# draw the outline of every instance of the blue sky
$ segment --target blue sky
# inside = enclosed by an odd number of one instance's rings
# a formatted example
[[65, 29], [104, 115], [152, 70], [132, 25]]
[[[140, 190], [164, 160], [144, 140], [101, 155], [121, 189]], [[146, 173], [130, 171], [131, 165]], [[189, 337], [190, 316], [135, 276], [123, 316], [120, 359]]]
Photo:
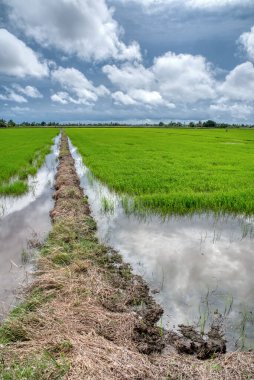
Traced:
[[100, 121], [145, 122], [179, 120], [204, 120], [210, 118], [220, 121], [243, 123], [253, 123], [254, 107], [254, 0], [55, 0], [0, 0], [0, 117], [20, 121], [94, 122]]

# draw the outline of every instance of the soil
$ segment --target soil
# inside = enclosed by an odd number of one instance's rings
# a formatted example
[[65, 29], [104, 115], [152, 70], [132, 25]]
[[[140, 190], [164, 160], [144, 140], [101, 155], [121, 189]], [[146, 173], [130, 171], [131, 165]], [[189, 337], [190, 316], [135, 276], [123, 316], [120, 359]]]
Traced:
[[[123, 261], [119, 253], [110, 248], [100, 244], [96, 236], [96, 224], [91, 216], [87, 197], [83, 194], [69, 149], [67, 138], [64, 134], [61, 141], [60, 160], [55, 182], [55, 206], [51, 213], [53, 228], [46, 243], [41, 249], [41, 256], [34, 282], [27, 291], [25, 302], [4, 323], [0, 329], [0, 355], [0, 379], [21, 378], [14, 372], [19, 368], [24, 368], [31, 357], [38, 361], [33, 366], [39, 377], [22, 377], [22, 379], [56, 379], [60, 378], [73, 380], [90, 379], [214, 379], [254, 379], [254, 353], [234, 353], [225, 355], [225, 342], [218, 326], [213, 326], [207, 335], [203, 336], [189, 326], [179, 326], [179, 333], [163, 330], [158, 324], [163, 313], [162, 309], [154, 300], [147, 285], [140, 276], [133, 275], [130, 266]], [[53, 369], [38, 367], [45, 352], [52, 358]], [[11, 373], [13, 377], [3, 376]]]

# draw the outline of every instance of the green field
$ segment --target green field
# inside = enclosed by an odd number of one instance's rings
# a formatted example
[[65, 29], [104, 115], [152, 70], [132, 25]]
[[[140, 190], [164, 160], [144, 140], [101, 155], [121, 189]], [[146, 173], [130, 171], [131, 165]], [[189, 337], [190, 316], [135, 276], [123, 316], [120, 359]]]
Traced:
[[133, 200], [130, 211], [143, 211], [147, 210], [162, 214], [187, 214], [213, 211], [217, 213], [242, 213], [249, 215], [254, 213], [254, 131], [237, 129], [221, 130], [138, 129], [127, 128], [123, 129], [77, 129], [73, 128], [66, 130], [74, 145], [78, 147], [86, 165], [90, 168], [93, 174], [110, 188], [121, 194], [130, 196]]
[[45, 158], [45, 155], [48, 153], [53, 142], [52, 140], [59, 131], [56, 129], [11, 129], [7, 130], [0, 130], [0, 195], [19, 195], [25, 193], [28, 189], [27, 181], [26, 180], [29, 174], [34, 175], [42, 164]]

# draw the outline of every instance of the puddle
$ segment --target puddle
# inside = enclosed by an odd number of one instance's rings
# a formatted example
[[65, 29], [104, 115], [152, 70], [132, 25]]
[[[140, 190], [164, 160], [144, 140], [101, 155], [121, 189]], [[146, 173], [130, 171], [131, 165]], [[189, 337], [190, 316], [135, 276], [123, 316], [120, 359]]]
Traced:
[[49, 213], [53, 206], [53, 186], [57, 165], [58, 150], [60, 136], [55, 138], [51, 153], [46, 156], [45, 163], [38, 171], [35, 177], [29, 177], [29, 184], [30, 192], [20, 197], [0, 197], [0, 207], [1, 211], [0, 224], [0, 277], [1, 281], [0, 292], [0, 321], [18, 301], [18, 291], [21, 286], [26, 284], [29, 280], [29, 274], [32, 269], [32, 265], [27, 256], [29, 239], [35, 239], [42, 241], [47, 235], [51, 228], [51, 223]]
[[217, 218], [205, 215], [189, 217], [171, 217], [164, 221], [156, 216], [150, 216], [145, 220], [134, 215], [126, 215], [121, 205], [120, 199], [99, 182], [93, 178], [89, 170], [83, 165], [82, 159], [70, 142], [71, 151], [76, 163], [76, 168], [86, 195], [88, 195], [92, 213], [98, 225], [98, 236], [100, 240], [120, 251], [126, 261], [132, 265], [135, 273], [143, 276], [153, 290], [154, 296], [164, 309], [164, 314], [162, 322], [165, 327], [175, 329], [180, 323], [198, 325], [201, 330], [206, 330], [213, 320], [222, 319], [225, 333], [228, 343], [228, 350], [232, 351], [238, 348], [247, 349], [254, 347], [254, 281], [253, 270], [254, 266], [253, 235], [254, 219], [223, 217]]

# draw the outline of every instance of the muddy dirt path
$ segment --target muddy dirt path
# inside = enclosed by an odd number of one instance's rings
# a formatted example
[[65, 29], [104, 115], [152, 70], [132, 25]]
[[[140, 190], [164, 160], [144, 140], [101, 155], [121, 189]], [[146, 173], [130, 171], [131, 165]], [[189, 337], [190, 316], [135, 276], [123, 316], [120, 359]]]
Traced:
[[[34, 282], [27, 291], [26, 301], [15, 310], [0, 328], [0, 378], [18, 378], [17, 373], [30, 374], [25, 379], [100, 379], [141, 379], [252, 379], [254, 375], [254, 353], [214, 354], [211, 361], [198, 360], [197, 356], [207, 356], [207, 349], [211, 342], [214, 346], [214, 352], [223, 352], [224, 346], [218, 338], [218, 331], [214, 329], [208, 343], [190, 328], [182, 327], [182, 333], [180, 337], [165, 331], [157, 325], [163, 312], [149, 294], [149, 290], [141, 277], [133, 275], [128, 264], [123, 263], [121, 256], [110, 248], [100, 244], [95, 234], [96, 225], [90, 214], [88, 202], [82, 191], [69, 150], [67, 138], [63, 136], [61, 144], [60, 159], [55, 185], [55, 206], [52, 212], [53, 228], [46, 243], [42, 249]], [[182, 352], [195, 352], [195, 356], [176, 353], [176, 349]], [[169, 342], [175, 346], [174, 350]]]

